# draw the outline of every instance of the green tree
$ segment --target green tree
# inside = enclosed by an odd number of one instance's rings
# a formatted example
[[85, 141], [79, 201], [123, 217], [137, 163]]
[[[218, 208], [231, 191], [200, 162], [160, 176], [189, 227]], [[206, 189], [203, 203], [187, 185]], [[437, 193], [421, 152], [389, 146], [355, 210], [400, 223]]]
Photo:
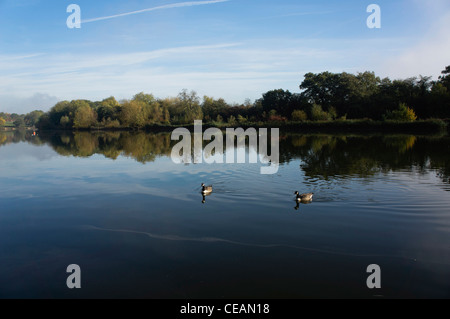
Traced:
[[73, 124], [73, 127], [78, 129], [83, 128], [89, 128], [95, 125], [97, 121], [97, 116], [96, 112], [85, 102], [83, 101], [78, 101], [77, 104], [77, 109], [75, 113]]
[[[371, 97], [379, 91], [381, 80], [372, 72], [359, 73], [355, 75], [344, 72], [338, 74], [327, 72], [317, 74], [309, 73], [305, 75], [304, 81], [300, 84], [300, 89], [303, 90], [301, 96], [306, 99], [309, 103], [321, 105], [326, 112], [332, 113], [336, 113], [336, 117], [349, 114], [353, 117], [364, 117], [368, 110], [361, 107], [370, 105]], [[333, 106], [334, 111], [330, 110]]]
[[15, 127], [20, 128], [25, 127], [26, 125], [26, 124], [23, 118], [18, 118], [13, 122]]
[[6, 122], [1, 116], [0, 118], [0, 126], [4, 126], [6, 123]]
[[183, 119], [184, 123], [192, 123], [196, 120], [203, 120], [203, 114], [200, 103], [200, 99], [195, 91], [188, 92], [184, 89], [178, 94], [178, 99], [180, 104], [179, 106], [183, 111], [184, 114]]
[[24, 120], [26, 124], [26, 125], [31, 127], [36, 125], [39, 120], [39, 118], [45, 113], [42, 111], [38, 110], [30, 112], [26, 116], [25, 114]]
[[293, 95], [289, 90], [285, 91], [282, 89], [277, 89], [279, 90], [274, 90], [266, 92], [263, 96], [261, 103], [263, 110], [267, 112], [274, 110], [279, 114], [283, 116], [290, 116], [295, 109], [295, 105], [292, 104], [293, 99]]
[[59, 127], [60, 123], [61, 117], [65, 116], [69, 117], [69, 119], [73, 120], [74, 114], [75, 111], [71, 105], [71, 102], [67, 101], [60, 101], [52, 107], [48, 113], [48, 117], [44, 118], [41, 122], [41, 126], [45, 125], [45, 128], [55, 128]]
[[207, 121], [211, 121], [217, 118], [218, 115], [226, 113], [227, 109], [229, 108], [229, 106], [225, 101], [225, 100], [221, 98], [216, 100], [217, 99], [211, 98], [213, 97], [203, 96], [203, 101], [201, 105], [203, 115], [205, 120]]
[[313, 104], [317, 104], [326, 107], [326, 108], [332, 104], [336, 96], [342, 95], [346, 93], [338, 92], [343, 89], [339, 85], [341, 75], [328, 72], [323, 72], [318, 74], [310, 73], [305, 74], [304, 79], [299, 88], [303, 91], [301, 95], [308, 99], [309, 103]]
[[430, 111], [433, 116], [437, 118], [450, 118], [450, 91], [440, 82], [438, 82], [433, 84], [431, 91], [430, 104], [429, 106], [431, 110]]
[[442, 74], [439, 78], [439, 83], [440, 83], [445, 87], [446, 87], [449, 92], [450, 92], [450, 66], [448, 66], [440, 73]]
[[63, 128], [68, 128], [70, 123], [70, 120], [68, 116], [62, 116], [60, 120], [60, 126]]
[[109, 117], [112, 120], [118, 119], [120, 110], [120, 105], [114, 97], [110, 97], [101, 101], [99, 107], [97, 108], [98, 120], [100, 122], [106, 121]]

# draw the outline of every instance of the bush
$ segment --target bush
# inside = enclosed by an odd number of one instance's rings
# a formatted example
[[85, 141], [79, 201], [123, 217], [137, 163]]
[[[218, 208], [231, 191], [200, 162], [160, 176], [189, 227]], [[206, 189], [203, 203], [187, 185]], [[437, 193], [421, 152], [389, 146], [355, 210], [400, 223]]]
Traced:
[[241, 124], [245, 123], [247, 122], [247, 118], [246, 118], [239, 114], [237, 117], [237, 121]]
[[105, 128], [110, 128], [108, 129], [115, 128], [120, 128], [120, 122], [117, 120], [112, 120], [112, 119], [108, 117], [108, 118], [103, 120], [103, 121], [99, 124]]
[[301, 110], [296, 110], [292, 112], [292, 120], [295, 121], [302, 121], [302, 122], [307, 120], [308, 118], [307, 113]]
[[387, 111], [385, 115], [383, 116], [384, 120], [405, 121], [410, 122], [414, 122], [417, 118], [417, 117], [413, 109], [409, 108], [406, 104], [402, 103], [400, 103], [398, 109], [391, 111]]
[[237, 123], [236, 120], [235, 116], [231, 115], [228, 120], [228, 124], [231, 125], [235, 125]]
[[322, 106], [320, 105], [314, 104], [311, 110], [311, 117], [313, 121], [327, 121], [331, 120], [331, 117], [327, 112], [323, 111]]

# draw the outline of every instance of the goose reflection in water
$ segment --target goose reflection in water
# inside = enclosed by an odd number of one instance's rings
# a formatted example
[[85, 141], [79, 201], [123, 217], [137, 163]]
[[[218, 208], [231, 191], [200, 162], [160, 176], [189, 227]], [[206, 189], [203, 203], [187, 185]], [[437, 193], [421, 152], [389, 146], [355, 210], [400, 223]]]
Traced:
[[206, 203], [206, 197], [212, 195], [210, 194], [202, 194], [202, 199], [203, 197], [202, 202], [203, 204]]

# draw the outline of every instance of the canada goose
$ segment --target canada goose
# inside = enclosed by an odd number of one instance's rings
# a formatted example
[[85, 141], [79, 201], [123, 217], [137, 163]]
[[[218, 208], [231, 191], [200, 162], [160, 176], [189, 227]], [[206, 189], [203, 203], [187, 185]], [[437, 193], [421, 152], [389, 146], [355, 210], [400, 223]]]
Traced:
[[314, 193], [310, 193], [300, 194], [299, 193], [297, 190], [294, 194], [296, 195], [296, 201], [299, 202], [308, 202], [312, 201]]
[[212, 186], [205, 186], [205, 185], [203, 182], [201, 186], [202, 188], [202, 194], [210, 194], [213, 190]]

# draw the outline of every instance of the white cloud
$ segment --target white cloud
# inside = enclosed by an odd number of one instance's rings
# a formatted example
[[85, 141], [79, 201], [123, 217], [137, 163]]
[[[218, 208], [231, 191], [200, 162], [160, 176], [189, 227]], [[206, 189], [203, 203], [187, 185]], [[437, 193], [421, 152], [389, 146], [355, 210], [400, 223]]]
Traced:
[[81, 21], [83, 23], [87, 23], [104, 20], [116, 18], [125, 16], [138, 14], [152, 11], [168, 9], [184, 7], [187, 7], [203, 5], [214, 4], [223, 2], [227, 2], [230, 0], [213, 0], [209, 1], [196, 1], [176, 3], [161, 6], [144, 9], [125, 13], [102, 17], [89, 19]]
[[[294, 87], [298, 86], [302, 73], [307, 71], [306, 64], [314, 65], [313, 59], [329, 60], [334, 53], [326, 50], [310, 48], [295, 44], [276, 49], [262, 49], [256, 44], [220, 43], [218, 44], [181, 47], [142, 52], [73, 55], [64, 53], [41, 55], [34, 58], [18, 60], [11, 63], [0, 63], [0, 94], [15, 94], [20, 95], [24, 92], [50, 92], [64, 99], [84, 98], [99, 99], [112, 95], [121, 98], [127, 98], [140, 91], [151, 92], [158, 96], [176, 95], [182, 88], [186, 88], [198, 90], [205, 94], [224, 97], [236, 102], [242, 102], [247, 97], [256, 98], [267, 89], [283, 87], [282, 83], [289, 81]], [[304, 65], [303, 69], [298, 65]]]
[[27, 97], [23, 97], [12, 95], [0, 95], [0, 111], [4, 112], [13, 113], [24, 114], [34, 110], [47, 110], [58, 102], [60, 100], [56, 97], [41, 93], [35, 93], [34, 95]]
[[140, 91], [152, 93], [159, 97], [174, 96], [183, 88], [196, 90], [199, 94], [225, 98], [229, 102], [243, 102], [246, 98], [255, 99], [268, 90], [281, 88], [296, 92], [304, 74], [308, 72], [319, 72], [327, 70], [334, 72], [353, 72], [371, 70], [371, 56], [378, 56], [388, 47], [399, 43], [398, 39], [361, 40], [325, 39], [318, 40], [310, 39], [297, 40], [287, 39], [265, 39], [250, 41], [243, 43], [226, 43], [168, 48], [150, 51], [121, 53], [87, 53], [81, 54], [55, 53], [14, 60], [7, 62], [0, 62], [0, 94], [22, 96], [27, 92], [46, 92], [64, 99], [84, 99], [99, 100], [112, 95], [119, 99], [128, 98]]

